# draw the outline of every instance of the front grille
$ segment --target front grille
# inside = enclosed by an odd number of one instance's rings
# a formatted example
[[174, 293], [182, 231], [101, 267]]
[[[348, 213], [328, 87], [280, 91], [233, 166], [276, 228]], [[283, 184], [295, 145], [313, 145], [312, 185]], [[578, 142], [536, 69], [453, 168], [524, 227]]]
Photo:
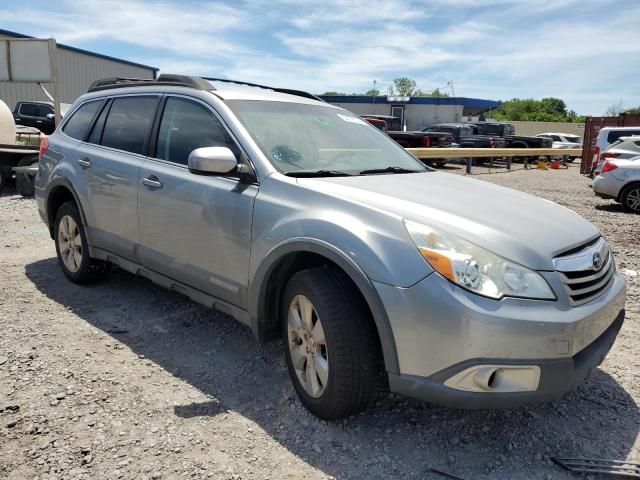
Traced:
[[[574, 249], [560, 257], [554, 258], [554, 266], [562, 280], [571, 305], [576, 306], [584, 304], [603, 294], [613, 283], [615, 268], [614, 259], [606, 242], [601, 238], [594, 242], [590, 242], [581, 248]], [[600, 265], [593, 265], [597, 254], [601, 261]]]

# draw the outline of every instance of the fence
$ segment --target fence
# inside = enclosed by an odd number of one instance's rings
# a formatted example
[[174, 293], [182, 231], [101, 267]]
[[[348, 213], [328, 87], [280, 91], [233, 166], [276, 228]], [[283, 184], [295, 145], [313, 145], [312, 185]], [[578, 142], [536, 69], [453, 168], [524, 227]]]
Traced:
[[536, 159], [540, 157], [554, 158], [571, 157], [580, 157], [582, 154], [582, 149], [556, 149], [546, 148], [542, 149], [514, 148], [407, 148], [406, 150], [418, 158], [422, 160], [449, 159], [454, 158], [463, 158], [467, 159], [466, 166], [467, 173], [471, 173], [471, 158], [496, 158], [507, 157], [507, 169], [511, 170], [512, 157], [522, 157], [524, 160], [524, 168], [528, 168], [528, 164], [529, 160]]

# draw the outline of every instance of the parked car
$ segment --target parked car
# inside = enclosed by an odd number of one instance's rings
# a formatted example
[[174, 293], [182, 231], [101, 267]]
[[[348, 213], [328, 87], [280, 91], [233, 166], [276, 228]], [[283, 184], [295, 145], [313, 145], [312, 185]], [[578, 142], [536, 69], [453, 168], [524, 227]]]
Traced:
[[596, 165], [595, 172], [596, 176], [601, 171], [603, 164], [606, 160], [621, 159], [630, 159], [640, 155], [640, 135], [637, 136], [621, 137], [613, 143], [603, 152], [599, 156], [598, 164]]
[[605, 151], [614, 143], [622, 137], [629, 136], [640, 135], [640, 126], [625, 127], [604, 127], [599, 130], [593, 149], [592, 165], [589, 174], [592, 179], [596, 169], [600, 160], [600, 154]]
[[70, 282], [85, 284], [106, 276], [110, 263], [229, 314], [248, 326], [260, 341], [281, 336], [291, 380], [303, 404], [319, 418], [332, 419], [356, 413], [368, 404], [381, 382], [395, 392], [458, 408], [501, 408], [554, 400], [577, 387], [606, 356], [624, 320], [625, 286], [607, 242], [592, 224], [568, 209], [519, 191], [430, 169], [360, 117], [306, 93], [288, 89], [245, 87], [193, 77], [162, 75], [156, 81], [100, 80], [76, 101], [67, 119], [43, 144], [36, 184], [37, 207], [54, 241], [60, 267]]
[[[576, 135], [561, 133], [542, 133], [535, 136], [540, 137], [550, 138], [552, 141], [552, 148], [557, 149], [571, 149], [582, 148], [582, 137]], [[578, 156], [568, 156], [566, 161], [573, 162], [577, 158], [581, 158]]]
[[606, 198], [613, 199], [621, 204], [625, 211], [635, 213], [640, 213], [640, 155], [629, 159], [606, 159], [603, 163], [602, 167], [595, 177], [593, 184], [593, 190], [595, 194], [602, 198]]
[[385, 120], [376, 118], [366, 117], [362, 117], [363, 119], [375, 127], [384, 132], [387, 132], [387, 123]]
[[[452, 148], [453, 140], [453, 136], [446, 132], [410, 131], [409, 132], [388, 130], [390, 119], [397, 120], [397, 117], [390, 117], [382, 115], [363, 115], [363, 119], [380, 129], [382, 129], [395, 141], [404, 148]], [[448, 162], [446, 158], [440, 159], [432, 159], [424, 160], [425, 163], [442, 167]], [[381, 122], [386, 122], [386, 129], [382, 128]]]
[[[51, 134], [55, 129], [55, 114], [53, 102], [35, 101], [21, 101], [16, 104], [13, 114], [16, 125], [38, 128], [44, 134]], [[64, 116], [71, 104], [61, 103], [61, 116]]]

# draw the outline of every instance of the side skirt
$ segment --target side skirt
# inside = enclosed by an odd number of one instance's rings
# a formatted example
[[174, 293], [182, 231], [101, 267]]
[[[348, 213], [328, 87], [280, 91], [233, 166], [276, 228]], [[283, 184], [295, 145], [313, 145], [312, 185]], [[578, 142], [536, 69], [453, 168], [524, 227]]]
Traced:
[[171, 278], [148, 269], [134, 262], [128, 260], [108, 251], [95, 247], [89, 246], [89, 253], [92, 258], [107, 261], [135, 275], [143, 277], [164, 288], [184, 295], [188, 297], [192, 300], [206, 307], [214, 309], [231, 316], [238, 321], [250, 327], [251, 323], [248, 312], [232, 304], [175, 280]]

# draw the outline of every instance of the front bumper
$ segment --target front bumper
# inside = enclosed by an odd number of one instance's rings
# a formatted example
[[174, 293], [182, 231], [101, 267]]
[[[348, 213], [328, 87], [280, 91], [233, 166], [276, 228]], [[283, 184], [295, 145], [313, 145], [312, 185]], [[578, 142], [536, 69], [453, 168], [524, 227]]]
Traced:
[[[434, 273], [410, 288], [399, 288], [382, 284], [375, 284], [390, 321], [398, 355], [399, 372], [389, 372], [389, 380], [392, 391], [454, 407], [477, 408], [493, 408], [510, 407], [558, 398], [582, 382], [590, 370], [598, 365], [609, 350], [624, 319], [625, 286], [622, 276], [616, 272], [612, 285], [598, 297], [583, 305], [572, 307], [565, 300], [547, 301], [507, 298], [497, 301], [467, 292]], [[536, 388], [523, 392], [471, 392], [445, 386], [445, 381], [469, 367], [486, 364], [503, 365], [534, 365], [540, 368], [540, 380]], [[559, 291], [552, 272], [545, 272], [545, 276], [555, 290]]]
[[[514, 408], [526, 405], [557, 400], [579, 386], [604, 359], [612, 346], [624, 320], [624, 309], [606, 331], [590, 345], [572, 357], [568, 358], [506, 361], [502, 359], [475, 359], [460, 363], [426, 378], [412, 375], [389, 375], [389, 386], [392, 391], [408, 396], [453, 408], [474, 409]], [[482, 393], [459, 390], [445, 386], [443, 382], [471, 366], [492, 363], [507, 365], [538, 365], [541, 371], [540, 382], [537, 390], [530, 392], [493, 393], [487, 392]]]

